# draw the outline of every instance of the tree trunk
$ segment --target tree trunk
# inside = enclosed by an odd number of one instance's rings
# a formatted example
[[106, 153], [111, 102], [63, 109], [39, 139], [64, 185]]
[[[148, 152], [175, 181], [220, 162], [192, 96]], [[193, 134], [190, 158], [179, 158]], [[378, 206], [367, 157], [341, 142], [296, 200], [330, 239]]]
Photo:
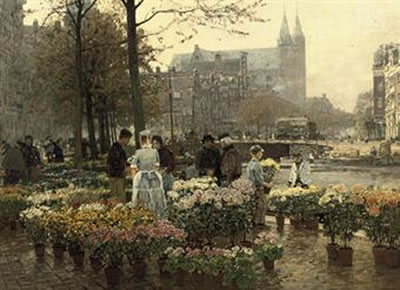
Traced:
[[93, 101], [92, 96], [89, 92], [86, 97], [86, 107], [87, 127], [88, 131], [89, 143], [91, 154], [91, 159], [95, 160], [97, 157], [98, 153], [96, 141], [95, 128], [94, 120], [93, 107]]
[[78, 15], [77, 20], [76, 31], [75, 54], [75, 62], [76, 70], [78, 81], [78, 87], [79, 91], [76, 95], [75, 100], [75, 117], [73, 122], [74, 126], [75, 150], [75, 157], [74, 155], [75, 162], [78, 167], [81, 167], [82, 161], [82, 101], [85, 95], [85, 89], [83, 73], [82, 68], [82, 53], [81, 46], [82, 48], [81, 27], [82, 20], [80, 15]]
[[139, 67], [138, 48], [137, 41], [138, 43], [136, 16], [135, 0], [127, 0], [127, 13], [128, 35], [128, 45], [129, 67], [131, 86], [131, 93], [133, 109], [133, 115], [135, 131], [135, 137], [136, 147], [140, 148], [139, 135], [140, 132], [145, 129], [145, 123], [142, 98], [140, 91]]
[[105, 116], [105, 112], [103, 100], [101, 100], [101, 103], [98, 112], [98, 133], [100, 146], [100, 150], [101, 154], [103, 154], [107, 153], [108, 149], [106, 137]]
[[104, 116], [105, 133], [105, 137], [107, 141], [107, 144], [111, 144], [109, 143], [113, 141], [111, 139], [111, 135], [110, 133], [111, 127], [109, 119], [109, 111], [105, 109], [103, 118]]

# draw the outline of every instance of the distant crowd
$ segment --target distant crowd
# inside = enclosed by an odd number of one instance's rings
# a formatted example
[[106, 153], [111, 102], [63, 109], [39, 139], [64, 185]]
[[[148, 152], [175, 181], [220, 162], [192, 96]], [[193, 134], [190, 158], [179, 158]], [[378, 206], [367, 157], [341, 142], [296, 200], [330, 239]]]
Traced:
[[[0, 147], [0, 155], [1, 167], [4, 173], [4, 185], [11, 185], [19, 183], [34, 183], [38, 182], [43, 164], [39, 148], [34, 145], [32, 136], [26, 136], [24, 141], [17, 141], [14, 145], [2, 140]], [[64, 152], [60, 145], [61, 140], [54, 141], [49, 138], [43, 147], [48, 162], [64, 162]]]

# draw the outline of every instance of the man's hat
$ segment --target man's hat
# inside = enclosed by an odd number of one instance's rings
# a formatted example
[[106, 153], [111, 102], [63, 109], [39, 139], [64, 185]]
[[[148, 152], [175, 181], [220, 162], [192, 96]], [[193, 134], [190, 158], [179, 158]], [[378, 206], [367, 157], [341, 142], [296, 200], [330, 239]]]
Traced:
[[211, 135], [205, 135], [202, 140], [202, 143], [206, 143], [204, 142], [209, 141], [214, 142], [215, 140], [213, 136]]

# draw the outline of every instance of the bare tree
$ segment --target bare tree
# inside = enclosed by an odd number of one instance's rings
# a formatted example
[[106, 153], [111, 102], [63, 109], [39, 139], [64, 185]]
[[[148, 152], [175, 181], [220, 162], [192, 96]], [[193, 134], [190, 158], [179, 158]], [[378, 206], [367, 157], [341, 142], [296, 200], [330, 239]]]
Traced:
[[[145, 120], [143, 107], [142, 94], [140, 90], [140, 85], [141, 81], [139, 68], [138, 45], [138, 31], [145, 25], [150, 22], [155, 20], [160, 15], [170, 15], [168, 23], [164, 26], [167, 28], [173, 23], [177, 24], [186, 23], [193, 28], [191, 33], [197, 33], [196, 27], [203, 26], [207, 26], [215, 29], [219, 29], [233, 33], [246, 34], [245, 32], [239, 29], [234, 29], [235, 25], [239, 24], [246, 20], [254, 22], [261, 22], [265, 21], [255, 16], [258, 8], [266, 5], [264, 0], [229, 1], [227, 0], [191, 0], [180, 1], [172, 0], [159, 1], [139, 0], [120, 0], [125, 9], [127, 22], [129, 66], [131, 86], [131, 91], [136, 145], [140, 147], [139, 138], [139, 132], [145, 128]], [[139, 11], [143, 12], [146, 8], [149, 11], [143, 18], [139, 19]], [[193, 35], [186, 35], [179, 31], [178, 34], [184, 39], [190, 39]], [[152, 5], [154, 2], [156, 6], [144, 8], [147, 5]]]

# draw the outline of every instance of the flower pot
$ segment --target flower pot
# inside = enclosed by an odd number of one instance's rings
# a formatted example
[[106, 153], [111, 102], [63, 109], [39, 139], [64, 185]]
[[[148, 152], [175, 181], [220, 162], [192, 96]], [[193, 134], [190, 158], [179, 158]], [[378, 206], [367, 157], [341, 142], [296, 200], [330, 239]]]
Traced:
[[93, 271], [97, 272], [101, 270], [103, 266], [101, 261], [99, 257], [95, 256], [91, 256], [89, 257], [91, 268], [92, 266]]
[[338, 248], [337, 251], [338, 255], [337, 256], [337, 260], [340, 265], [345, 266], [350, 266], [352, 265], [353, 255], [353, 249], [351, 248]]
[[178, 270], [174, 273], [174, 278], [176, 285], [176, 286], [180, 287], [184, 287], [185, 283], [185, 280], [186, 272], [180, 269]]
[[373, 255], [375, 264], [385, 264], [386, 250], [386, 248], [378, 246], [373, 246], [372, 251], [373, 251]]
[[328, 259], [331, 260], [336, 261], [338, 258], [338, 248], [339, 248], [337, 244], [328, 244], [326, 247], [327, 252], [328, 256]]
[[65, 247], [61, 244], [59, 243], [55, 243], [54, 245], [53, 243], [52, 250], [53, 248], [53, 253], [54, 257], [58, 259], [62, 259], [64, 254]]
[[159, 258], [158, 263], [159, 270], [160, 274], [167, 274], [170, 272], [165, 271], [164, 268], [165, 267], [167, 258]]
[[240, 244], [240, 246], [248, 248], [252, 248], [253, 247], [253, 243], [250, 241], [241, 241]]
[[295, 229], [299, 229], [303, 228], [303, 225], [301, 220], [296, 218], [290, 218], [290, 223]]
[[138, 281], [143, 281], [146, 275], [147, 264], [146, 263], [144, 260], [145, 259], [133, 259], [135, 260], [131, 260], [130, 263], [133, 269], [135, 279], [140, 280]]
[[263, 259], [263, 262], [264, 268], [266, 271], [273, 270], [274, 268], [274, 263], [273, 259], [272, 261], [268, 259]]
[[205, 279], [205, 275], [203, 274], [196, 273], [192, 273], [191, 278], [193, 285], [199, 286], [204, 284]]
[[10, 230], [16, 230], [17, 228], [17, 220], [15, 219], [11, 219], [10, 218], [9, 223]]
[[385, 264], [390, 267], [395, 268], [399, 267], [400, 265], [400, 250], [396, 249], [386, 249], [385, 252]]
[[275, 216], [276, 221], [277, 225], [277, 230], [278, 232], [282, 232], [284, 228], [284, 224], [285, 218], [283, 214], [279, 214]]
[[34, 247], [35, 252], [36, 256], [37, 257], [39, 258], [44, 256], [45, 252], [45, 245], [43, 244], [35, 244]]
[[310, 220], [305, 220], [304, 223], [304, 227], [309, 230], [318, 230], [319, 226], [319, 221], [316, 219], [308, 219]]
[[117, 286], [120, 282], [120, 277], [121, 271], [119, 267], [111, 267], [109, 266], [104, 269], [106, 279], [108, 286], [113, 287]]
[[84, 265], [84, 258], [85, 254], [84, 251], [74, 251], [73, 254], [72, 259], [73, 257], [73, 261], [75, 265], [75, 266], [80, 267]]

